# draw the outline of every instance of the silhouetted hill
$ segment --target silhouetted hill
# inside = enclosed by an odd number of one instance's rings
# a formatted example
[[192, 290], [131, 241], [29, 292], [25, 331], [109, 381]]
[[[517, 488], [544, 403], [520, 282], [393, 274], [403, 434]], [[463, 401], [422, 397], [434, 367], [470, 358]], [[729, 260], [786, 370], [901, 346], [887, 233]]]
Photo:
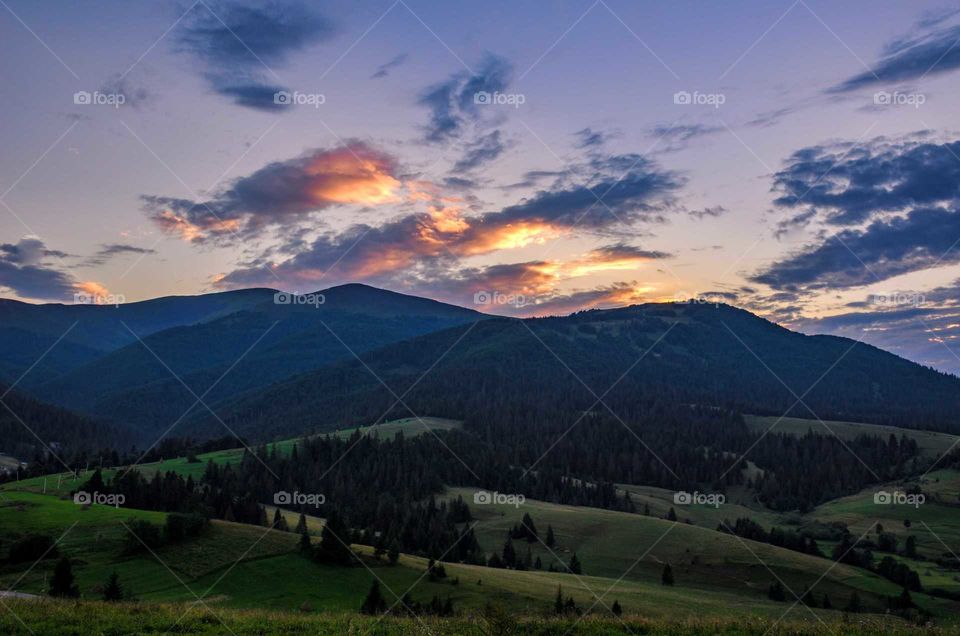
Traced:
[[[291, 434], [380, 418], [409, 387], [413, 387], [403, 401], [418, 413], [464, 419], [523, 412], [532, 420], [556, 413], [577, 413], [605, 407], [596, 403], [599, 396], [619, 415], [650, 399], [766, 414], [871, 422], [943, 430], [960, 431], [960, 379], [908, 361], [874, 347], [843, 338], [798, 334], [747, 312], [724, 305], [678, 304], [649, 304], [614, 310], [582, 312], [568, 317], [524, 320], [494, 319], [397, 343], [363, 355], [364, 364], [351, 360], [299, 376], [256, 394], [242, 396], [218, 412], [233, 429], [253, 437]], [[407, 417], [411, 413], [398, 403], [387, 417]]]

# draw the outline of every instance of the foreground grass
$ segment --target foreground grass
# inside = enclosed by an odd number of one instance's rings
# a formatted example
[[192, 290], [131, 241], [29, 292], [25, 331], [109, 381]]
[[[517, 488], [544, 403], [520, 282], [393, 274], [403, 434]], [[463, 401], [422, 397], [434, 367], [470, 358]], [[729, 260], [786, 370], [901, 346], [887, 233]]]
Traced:
[[232, 634], [236, 636], [286, 634], [338, 635], [346, 634], [387, 636], [413, 634], [487, 635], [511, 634], [537, 636], [590, 636], [624, 634], [758, 635], [839, 636], [882, 633], [888, 636], [923, 634], [940, 635], [960, 634], [956, 628], [919, 627], [881, 618], [842, 618], [824, 623], [795, 623], [765, 619], [693, 619], [659, 620], [633, 616], [619, 618], [518, 616], [503, 612], [484, 612], [447, 619], [423, 618], [366, 617], [354, 613], [320, 614], [306, 608], [299, 612], [276, 612], [257, 610], [238, 610], [192, 604], [107, 603], [83, 601], [26, 600], [0, 600], [0, 633], [13, 636], [58, 635], [87, 636], [107, 634], [154, 634], [169, 633], [199, 635]]

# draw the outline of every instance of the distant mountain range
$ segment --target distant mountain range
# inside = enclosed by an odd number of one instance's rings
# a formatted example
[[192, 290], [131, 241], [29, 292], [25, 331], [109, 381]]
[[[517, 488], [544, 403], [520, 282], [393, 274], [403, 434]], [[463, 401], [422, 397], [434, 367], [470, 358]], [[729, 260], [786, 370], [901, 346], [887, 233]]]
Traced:
[[[321, 290], [307, 302], [293, 301], [271, 289], [254, 289], [197, 296], [171, 297], [117, 306], [32, 305], [0, 300], [0, 379], [38, 400], [79, 413], [78, 420], [125, 432], [121, 437], [148, 444], [176, 424], [168, 435], [220, 436], [226, 433], [220, 421], [253, 440], [325, 430], [388, 416], [430, 415], [467, 419], [480, 413], [492, 418], [498, 410], [535, 412], [548, 404], [587, 413], [606, 404], [628, 413], [642, 400], [656, 399], [761, 414], [852, 420], [952, 431], [960, 431], [960, 380], [864, 344], [833, 336], [804, 336], [730, 306], [674, 303], [582, 312], [564, 317], [521, 320], [495, 317], [452, 305], [355, 284]], [[56, 431], [47, 430], [45, 441], [58, 441]]]

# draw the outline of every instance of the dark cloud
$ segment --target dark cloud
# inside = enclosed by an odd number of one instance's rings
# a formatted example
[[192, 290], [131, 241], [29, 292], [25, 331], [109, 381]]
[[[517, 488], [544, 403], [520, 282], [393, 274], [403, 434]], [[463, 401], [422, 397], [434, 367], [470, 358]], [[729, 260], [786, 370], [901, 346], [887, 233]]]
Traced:
[[462, 158], [456, 162], [453, 168], [453, 172], [462, 172], [472, 170], [496, 159], [507, 149], [507, 145], [502, 138], [501, 130], [495, 130], [482, 136], [473, 143], [468, 144]]
[[371, 75], [371, 79], [379, 79], [388, 76], [391, 71], [406, 62], [408, 55], [407, 53], [402, 53], [397, 55], [387, 62], [379, 66], [376, 71]]
[[479, 119], [482, 108], [492, 108], [490, 104], [478, 104], [475, 100], [477, 93], [488, 93], [503, 92], [509, 83], [513, 69], [512, 64], [504, 58], [489, 53], [482, 61], [475, 74], [463, 73], [456, 73], [447, 80], [429, 87], [423, 92], [418, 101], [430, 111], [429, 123], [426, 127], [426, 137], [428, 141], [435, 142], [447, 140], [461, 134], [467, 123]]
[[96, 266], [104, 264], [109, 260], [115, 257], [127, 255], [144, 255], [157, 254], [156, 250], [149, 248], [144, 248], [131, 245], [113, 243], [115, 244], [103, 244], [100, 249], [95, 254], [85, 261], [84, 265], [91, 266]]
[[[229, 98], [239, 105], [261, 110], [275, 110], [283, 106], [274, 103], [274, 94], [284, 88], [278, 85], [273, 69], [283, 67], [291, 54], [330, 37], [334, 32], [332, 24], [300, 3], [276, 4], [254, 7], [237, 4], [215, 4], [208, 7], [201, 3], [192, 10], [179, 28], [175, 40], [178, 50], [191, 56], [199, 65], [199, 71], [214, 91]], [[274, 80], [264, 80], [268, 76]]]
[[782, 194], [773, 202], [778, 206], [790, 208], [805, 205], [822, 211], [826, 222], [837, 225], [858, 225], [879, 213], [900, 212], [915, 206], [943, 204], [953, 201], [960, 195], [960, 141], [942, 144], [916, 141], [890, 142], [880, 139], [864, 144], [842, 144], [808, 147], [794, 153], [787, 162], [787, 166], [774, 175], [774, 188]]
[[266, 112], [284, 111], [290, 107], [289, 102], [279, 102], [274, 98], [277, 93], [285, 90], [284, 86], [264, 83], [245, 83], [236, 84], [225, 81], [218, 81], [216, 90], [220, 94], [231, 99], [236, 105]]
[[775, 263], [751, 277], [752, 281], [765, 284], [777, 290], [802, 290], [839, 289], [862, 286], [903, 274], [960, 261], [960, 250], [952, 249], [960, 236], [960, 211], [937, 208], [918, 208], [901, 217], [877, 220], [863, 229], [847, 229], [828, 237], [820, 244], [808, 246]]
[[649, 137], [660, 138], [673, 142], [687, 142], [693, 139], [717, 133], [725, 130], [721, 127], [717, 126], [710, 126], [702, 124], [674, 124], [672, 125], [657, 125], [648, 129], [647, 133]]
[[499, 218], [520, 221], [539, 219], [566, 225], [577, 224], [585, 228], [601, 228], [621, 221], [628, 224], [640, 221], [655, 221], [668, 205], [670, 196], [683, 185], [684, 179], [675, 173], [661, 170], [650, 160], [635, 154], [612, 155], [592, 162], [591, 166], [598, 171], [591, 183], [542, 191], [520, 203], [503, 209]]
[[574, 133], [576, 140], [576, 147], [583, 149], [589, 149], [601, 147], [616, 134], [603, 131], [594, 130], [588, 127]]
[[25, 238], [14, 244], [0, 244], [0, 287], [7, 288], [21, 297], [45, 300], [66, 300], [72, 295], [76, 286], [76, 281], [70, 276], [44, 263], [44, 258], [65, 255], [61, 252], [47, 249], [43, 242], [34, 238]]
[[786, 107], [764, 112], [759, 114], [747, 122], [748, 126], [764, 128], [777, 124], [785, 117], [796, 112], [797, 108], [793, 107]]
[[652, 250], [648, 250], [623, 243], [618, 243], [597, 248], [588, 253], [587, 261], [594, 260], [601, 262], [636, 259], [653, 260], [671, 258], [674, 256], [667, 252]]
[[957, 44], [960, 39], [960, 25], [941, 26], [945, 20], [952, 17], [953, 13], [945, 13], [920, 23], [921, 28], [927, 29], [919, 35], [899, 38], [889, 43], [884, 49], [882, 58], [873, 65], [871, 70], [855, 75], [829, 89], [830, 93], [843, 93], [864, 88], [892, 83], [914, 81], [932, 75], [944, 74], [960, 68], [960, 48]]

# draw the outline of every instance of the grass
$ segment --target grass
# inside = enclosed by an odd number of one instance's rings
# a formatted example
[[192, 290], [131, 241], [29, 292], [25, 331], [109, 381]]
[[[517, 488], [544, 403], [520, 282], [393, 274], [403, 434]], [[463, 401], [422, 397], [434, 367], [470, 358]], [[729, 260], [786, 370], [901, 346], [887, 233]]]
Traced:
[[478, 616], [459, 616], [452, 619], [367, 617], [352, 613], [283, 612], [259, 610], [238, 610], [176, 604], [116, 604], [43, 600], [39, 601], [6, 601], [0, 612], [0, 633], [18, 636], [41, 634], [45, 636], [91, 636], [105, 634], [155, 634], [171, 632], [194, 635], [234, 634], [240, 636], [286, 634], [339, 635], [344, 634], [394, 636], [422, 633], [437, 634], [514, 634], [526, 636], [611, 636], [619, 634], [753, 636], [850, 636], [863, 634], [951, 636], [959, 633], [954, 629], [918, 627], [879, 617], [844, 619], [838, 616], [822, 624], [815, 622], [801, 623], [758, 618], [746, 619], [731, 618], [711, 619], [695, 618], [664, 620], [627, 614], [621, 619], [593, 617], [579, 618], [551, 618], [540, 616], [519, 616], [499, 612], [493, 620]]
[[899, 437], [903, 435], [916, 441], [921, 454], [927, 457], [936, 458], [949, 451], [960, 437], [945, 433], [909, 429], [891, 426], [840, 421], [822, 421], [800, 418], [744, 415], [744, 420], [749, 427], [760, 432], [768, 431], [801, 436], [810, 431], [824, 435], [836, 435], [842, 439], [848, 440], [864, 434], [885, 437], [893, 434]]
[[[563, 572], [574, 551], [583, 565], [584, 572], [590, 575], [635, 582], [658, 589], [664, 564], [670, 563], [677, 585], [686, 599], [704, 600], [719, 593], [730, 608], [736, 606], [727, 596], [736, 598], [738, 603], [752, 604], [755, 612], [765, 602], [769, 585], [778, 579], [798, 593], [808, 586], [816, 584], [814, 591], [817, 597], [828, 594], [834, 607], [843, 607], [854, 590], [858, 591], [867, 606], [882, 612], [886, 597], [898, 595], [901, 590], [895, 584], [865, 570], [844, 565], [834, 565], [829, 560], [739, 538], [694, 525], [628, 513], [528, 500], [519, 508], [508, 504], [471, 505], [476, 520], [475, 533], [487, 553], [500, 550], [510, 528], [519, 523], [524, 513], [530, 513], [542, 540], [548, 525], [553, 527], [558, 544], [551, 551], [540, 543], [514, 542], [518, 553], [523, 555], [529, 545], [534, 558], [540, 556], [544, 569], [551, 565]], [[919, 605], [944, 617], [960, 605], [949, 603], [947, 613], [941, 601], [916, 593], [915, 599]], [[469, 504], [476, 489], [452, 488], [447, 496], [462, 496]], [[656, 606], [669, 605], [669, 598], [657, 599]], [[712, 616], [709, 605], [698, 610]]]

